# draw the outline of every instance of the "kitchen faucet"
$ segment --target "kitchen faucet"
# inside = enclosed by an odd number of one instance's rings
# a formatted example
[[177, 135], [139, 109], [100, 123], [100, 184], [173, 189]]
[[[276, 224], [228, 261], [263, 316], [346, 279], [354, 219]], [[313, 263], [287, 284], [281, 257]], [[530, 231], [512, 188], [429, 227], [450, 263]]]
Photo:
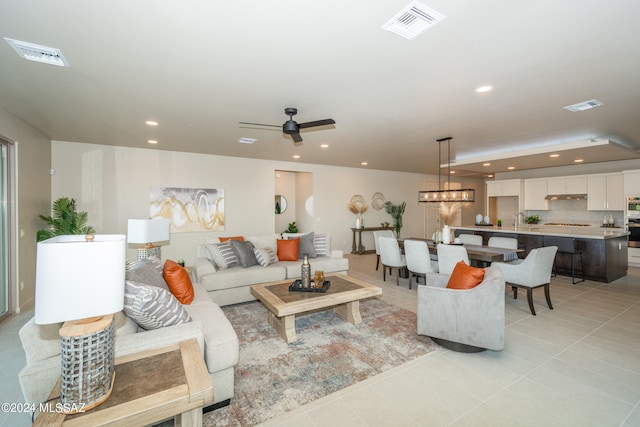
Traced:
[[515, 219], [514, 226], [516, 227], [518, 226], [520, 221], [519, 220], [519, 219], [521, 215], [524, 223], [525, 219], [525, 216], [523, 212], [519, 212], [515, 217]]

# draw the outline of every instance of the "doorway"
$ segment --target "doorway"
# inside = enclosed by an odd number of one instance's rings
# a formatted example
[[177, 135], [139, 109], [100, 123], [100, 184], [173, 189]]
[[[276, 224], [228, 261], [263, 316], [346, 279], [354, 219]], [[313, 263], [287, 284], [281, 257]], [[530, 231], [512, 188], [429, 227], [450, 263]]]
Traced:
[[13, 178], [12, 163], [13, 146], [7, 141], [0, 138], [0, 320], [8, 315], [10, 311], [11, 285], [10, 285], [12, 258], [12, 241], [11, 237], [12, 209], [12, 191], [11, 193]]

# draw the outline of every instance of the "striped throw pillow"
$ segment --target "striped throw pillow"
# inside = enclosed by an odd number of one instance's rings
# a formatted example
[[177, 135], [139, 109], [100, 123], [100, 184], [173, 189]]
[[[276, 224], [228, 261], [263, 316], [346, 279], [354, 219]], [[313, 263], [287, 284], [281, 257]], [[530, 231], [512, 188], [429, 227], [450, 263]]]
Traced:
[[256, 259], [261, 266], [265, 267], [270, 264], [278, 262], [277, 254], [270, 248], [255, 248], [253, 249]]
[[125, 281], [124, 312], [138, 324], [143, 329], [150, 330], [190, 322], [191, 318], [183, 307], [173, 295], [168, 290], [128, 280]]
[[207, 249], [209, 252], [211, 258], [214, 262], [217, 269], [222, 270], [231, 268], [239, 265], [239, 260], [236, 254], [231, 245], [230, 240], [222, 243], [207, 245]]
[[314, 234], [314, 245], [316, 256], [330, 256], [331, 252], [330, 247], [330, 234]]

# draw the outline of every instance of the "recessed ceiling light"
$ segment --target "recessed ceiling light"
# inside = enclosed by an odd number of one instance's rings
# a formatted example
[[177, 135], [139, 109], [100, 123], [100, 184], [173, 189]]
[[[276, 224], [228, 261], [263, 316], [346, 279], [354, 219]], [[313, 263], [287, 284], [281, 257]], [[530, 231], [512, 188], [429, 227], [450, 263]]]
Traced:
[[363, 166], [367, 166], [368, 164], [368, 162], [362, 162], [361, 165]]
[[293, 155], [294, 160], [295, 159], [299, 159], [300, 157], [300, 155]]
[[257, 140], [258, 139], [244, 137], [240, 137], [242, 138], [239, 138], [239, 142], [245, 144], [252, 144], [256, 142]]
[[149, 126], [157, 126], [160, 124], [156, 121], [152, 120], [148, 120], [144, 122], [146, 123], [144, 124], [147, 124]]
[[485, 93], [490, 91], [494, 88], [493, 87], [489, 85], [484, 85], [486, 86], [481, 86], [475, 89], [477, 90], [474, 90], [478, 93]]
[[321, 144], [321, 146], [319, 147], [323, 148], [327, 148], [330, 146], [327, 144]]
[[488, 163], [483, 163], [483, 166], [489, 166], [492, 164], [490, 163], [486, 162]]
[[515, 166], [510, 166], [506, 169], [510, 170], [514, 170], [515, 168]]
[[454, 171], [450, 171], [450, 174], [454, 174], [457, 172]]
[[555, 153], [554, 154], [550, 154], [551, 159], [552, 158], [556, 158], [560, 156], [559, 154]]
[[491, 175], [487, 175], [488, 178], [493, 178], [494, 175], [490, 174]]
[[156, 144], [159, 142], [156, 140], [149, 139], [147, 142], [150, 144]]
[[583, 159], [575, 159], [574, 162], [576, 163], [580, 163], [584, 161]]

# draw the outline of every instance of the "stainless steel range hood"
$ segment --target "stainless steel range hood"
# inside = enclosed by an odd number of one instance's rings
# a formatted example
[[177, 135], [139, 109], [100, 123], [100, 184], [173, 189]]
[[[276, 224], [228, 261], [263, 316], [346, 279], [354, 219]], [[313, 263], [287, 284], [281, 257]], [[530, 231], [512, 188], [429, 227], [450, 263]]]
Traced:
[[587, 198], [587, 194], [550, 194], [545, 197], [546, 200], [586, 200]]

